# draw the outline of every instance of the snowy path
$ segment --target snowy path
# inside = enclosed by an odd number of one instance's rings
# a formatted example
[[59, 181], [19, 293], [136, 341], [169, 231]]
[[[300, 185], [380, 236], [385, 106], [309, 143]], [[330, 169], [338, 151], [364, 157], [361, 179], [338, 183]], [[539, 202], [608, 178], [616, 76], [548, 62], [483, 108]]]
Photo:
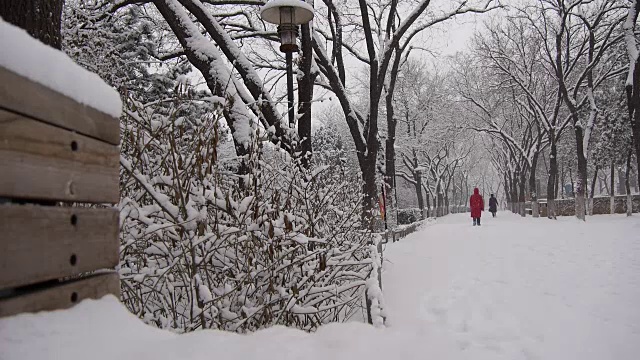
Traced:
[[555, 220], [525, 218], [503, 213], [496, 219], [485, 218], [482, 227], [474, 228], [467, 214], [447, 216], [385, 249], [383, 288], [387, 305], [388, 327], [380, 330], [361, 323], [333, 324], [323, 327], [313, 334], [276, 326], [247, 336], [210, 330], [178, 335], [147, 326], [129, 312], [113, 297], [84, 302], [69, 310], [23, 315], [0, 319], [0, 360], [51, 359], [80, 360], [144, 360], [207, 359], [313, 360], [342, 359], [346, 360], [435, 359], [440, 360], [479, 359], [640, 360], [640, 216], [596, 216], [583, 223], [571, 218]]
[[383, 283], [388, 309], [390, 331], [410, 332], [430, 343], [423, 347], [427, 352], [448, 358], [491, 359], [640, 359], [640, 221], [636, 218], [601, 216], [589, 218], [586, 224], [569, 217], [555, 222], [544, 219], [523, 218], [502, 212], [498, 218], [483, 218], [483, 227], [473, 228], [467, 214], [449, 216], [387, 248]]

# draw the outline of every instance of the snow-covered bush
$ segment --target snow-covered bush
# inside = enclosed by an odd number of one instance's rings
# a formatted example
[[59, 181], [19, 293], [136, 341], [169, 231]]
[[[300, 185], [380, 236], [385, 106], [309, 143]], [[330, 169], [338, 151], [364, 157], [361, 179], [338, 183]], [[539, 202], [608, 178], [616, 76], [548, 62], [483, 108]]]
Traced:
[[[122, 302], [134, 313], [150, 324], [178, 331], [212, 328], [243, 332], [278, 324], [312, 330], [323, 323], [347, 320], [355, 316], [379, 324], [382, 318], [382, 301], [377, 287], [376, 261], [380, 261], [371, 233], [361, 231], [360, 217], [361, 183], [359, 173], [344, 163], [345, 153], [335, 131], [321, 131], [312, 139], [318, 151], [310, 170], [302, 170], [296, 161], [269, 142], [263, 126], [242, 123], [242, 133], [252, 134], [247, 140], [248, 155], [238, 159], [223, 113], [233, 105], [233, 98], [216, 97], [202, 87], [190, 87], [192, 67], [184, 56], [172, 52], [163, 35], [168, 26], [157, 14], [142, 6], [130, 6], [113, 16], [103, 16], [105, 6], [76, 0], [67, 2], [63, 30], [65, 51], [81, 65], [97, 73], [120, 92], [126, 105], [121, 124], [121, 258]], [[370, 301], [369, 316], [365, 315], [365, 291]]]
[[354, 316], [364, 318], [364, 293], [369, 286], [374, 322], [380, 323], [382, 301], [370, 278], [377, 282], [376, 261], [380, 261], [370, 233], [361, 231], [359, 221], [360, 183], [352, 180], [338, 164], [317, 166], [311, 170], [301, 170], [292, 159], [264, 141], [265, 135], [258, 127], [254, 129], [250, 156], [244, 159], [250, 171], [240, 178], [233, 172], [239, 160], [221, 154], [229, 141], [221, 123], [221, 99], [215, 98], [209, 112], [197, 111], [193, 107], [203, 108], [202, 101], [176, 99], [172, 102], [143, 104], [128, 99], [129, 114], [122, 123], [121, 188], [121, 257], [122, 301], [134, 313], [150, 324], [179, 331], [189, 331], [200, 328], [213, 328], [243, 332], [278, 324], [312, 330], [325, 323], [346, 320]]
[[421, 210], [418, 208], [410, 208], [408, 209], [400, 209], [398, 210], [397, 221], [399, 225], [401, 225], [410, 224], [418, 221], [421, 220]]

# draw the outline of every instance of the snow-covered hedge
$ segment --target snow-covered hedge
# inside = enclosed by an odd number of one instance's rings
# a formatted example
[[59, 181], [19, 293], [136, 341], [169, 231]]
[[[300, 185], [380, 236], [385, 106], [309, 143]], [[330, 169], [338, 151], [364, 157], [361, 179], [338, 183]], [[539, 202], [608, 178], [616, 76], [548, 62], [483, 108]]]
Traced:
[[128, 115], [122, 124], [121, 187], [121, 256], [122, 300], [130, 310], [148, 323], [178, 331], [211, 328], [243, 332], [280, 324], [311, 331], [325, 323], [346, 320], [355, 316], [365, 320], [364, 297], [367, 286], [372, 300], [374, 322], [380, 324], [382, 302], [377, 285], [377, 269], [380, 261], [370, 233], [361, 231], [359, 221], [359, 183], [348, 179], [339, 165], [318, 166], [311, 170], [301, 170], [289, 156], [263, 144], [264, 134], [254, 128], [253, 149], [245, 161], [249, 169], [247, 174], [239, 177], [235, 173], [238, 159], [225, 162], [220, 153], [226, 141], [218, 109], [200, 115], [191, 108], [192, 100], [177, 100], [171, 105], [143, 104], [130, 100]]

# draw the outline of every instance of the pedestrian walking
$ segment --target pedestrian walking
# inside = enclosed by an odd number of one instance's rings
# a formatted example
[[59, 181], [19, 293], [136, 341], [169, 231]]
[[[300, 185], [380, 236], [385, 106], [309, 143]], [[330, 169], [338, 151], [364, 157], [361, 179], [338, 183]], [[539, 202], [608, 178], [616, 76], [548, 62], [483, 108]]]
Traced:
[[497, 201], [494, 194], [491, 194], [489, 202], [489, 210], [494, 218], [496, 217], [497, 209], [498, 202]]
[[470, 203], [469, 201], [471, 212], [471, 216], [473, 219], [473, 226], [479, 225], [480, 227], [481, 212], [484, 211], [484, 201], [482, 197], [479, 192], [479, 188], [474, 188], [474, 194], [470, 198]]

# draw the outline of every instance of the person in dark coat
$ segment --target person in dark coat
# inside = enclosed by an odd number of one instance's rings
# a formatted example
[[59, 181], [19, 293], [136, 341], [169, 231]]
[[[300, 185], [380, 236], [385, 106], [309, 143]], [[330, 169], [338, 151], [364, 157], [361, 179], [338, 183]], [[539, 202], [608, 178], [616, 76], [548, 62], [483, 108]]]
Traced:
[[484, 201], [482, 197], [479, 193], [479, 189], [474, 187], [474, 194], [470, 198], [470, 203], [469, 201], [471, 212], [471, 216], [473, 219], [473, 226], [480, 225], [481, 212], [484, 211]]
[[494, 195], [495, 194], [491, 194], [489, 202], [489, 210], [492, 214], [494, 218], [495, 217], [497, 212], [497, 200]]

